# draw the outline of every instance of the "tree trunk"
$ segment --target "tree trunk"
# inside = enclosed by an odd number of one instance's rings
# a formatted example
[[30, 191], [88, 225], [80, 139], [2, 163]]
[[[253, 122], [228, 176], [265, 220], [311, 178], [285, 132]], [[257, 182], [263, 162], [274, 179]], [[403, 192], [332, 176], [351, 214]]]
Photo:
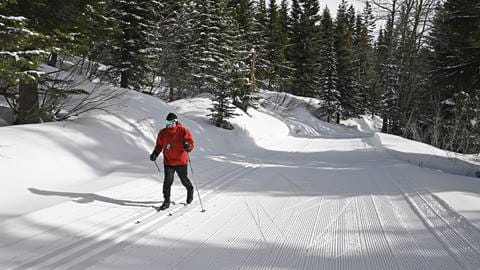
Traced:
[[18, 114], [17, 117], [16, 124], [24, 124], [39, 123], [40, 121], [39, 104], [37, 82], [31, 82], [27, 83], [22, 81], [19, 86]]
[[388, 125], [387, 115], [383, 114], [382, 127], [381, 132], [384, 133], [388, 133], [389, 130]]
[[82, 75], [83, 73], [85, 63], [86, 59], [86, 55], [83, 55], [81, 62], [81, 65], [79, 70], [79, 74]]
[[121, 74], [120, 86], [123, 88], [128, 88], [129, 82], [128, 84], [129, 79], [128, 72], [126, 71], [122, 71]]
[[175, 99], [175, 95], [173, 87], [170, 87], [169, 90], [169, 102], [174, 101]]
[[52, 52], [47, 62], [48, 65], [53, 67], [57, 67], [56, 66], [58, 58], [58, 54], [54, 52]]

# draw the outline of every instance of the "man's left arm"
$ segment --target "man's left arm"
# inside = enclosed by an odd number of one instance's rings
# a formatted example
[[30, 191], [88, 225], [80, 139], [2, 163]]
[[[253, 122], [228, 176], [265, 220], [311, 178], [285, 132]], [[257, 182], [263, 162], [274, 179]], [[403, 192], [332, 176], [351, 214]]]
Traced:
[[187, 152], [191, 152], [192, 151], [194, 147], [194, 143], [193, 138], [189, 130], [185, 128], [184, 139], [184, 148]]

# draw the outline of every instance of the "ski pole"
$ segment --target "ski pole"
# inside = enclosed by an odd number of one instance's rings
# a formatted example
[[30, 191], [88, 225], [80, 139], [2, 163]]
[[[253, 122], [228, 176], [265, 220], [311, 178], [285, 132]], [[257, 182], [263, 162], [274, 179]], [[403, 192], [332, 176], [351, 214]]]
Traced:
[[191, 169], [192, 175], [192, 181], [194, 185], [197, 192], [197, 193], [201, 207], [201, 212], [205, 212], [206, 210], [204, 209], [200, 194], [197, 186], [195, 181], [193, 179], [193, 166], [192, 168], [190, 157], [188, 151], [187, 153], [188, 161]]
[[159, 174], [161, 174], [161, 171], [155, 159], [154, 162], [158, 170]]

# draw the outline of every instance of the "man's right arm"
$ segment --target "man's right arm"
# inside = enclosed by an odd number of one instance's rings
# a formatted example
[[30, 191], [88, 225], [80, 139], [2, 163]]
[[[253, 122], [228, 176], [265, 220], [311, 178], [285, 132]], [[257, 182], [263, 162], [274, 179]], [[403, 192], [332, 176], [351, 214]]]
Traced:
[[163, 148], [162, 137], [160, 132], [159, 131], [156, 142], [155, 147], [150, 156], [150, 160], [153, 161], [155, 161], [158, 156], [161, 152]]

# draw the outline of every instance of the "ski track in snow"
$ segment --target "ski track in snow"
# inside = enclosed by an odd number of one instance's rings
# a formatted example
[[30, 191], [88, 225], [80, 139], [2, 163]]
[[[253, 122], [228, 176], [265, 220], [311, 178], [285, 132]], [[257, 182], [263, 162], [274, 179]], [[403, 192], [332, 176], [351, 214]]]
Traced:
[[[67, 244], [63, 247], [61, 243], [56, 242], [55, 246], [36, 247], [35, 249], [42, 248], [46, 252], [39, 257], [29, 262], [19, 265], [12, 269], [43, 268], [61, 268], [62, 264], [65, 264], [65, 270], [73, 266], [72, 264], [79, 262], [92, 256], [106, 246], [107, 248], [113, 244], [118, 244], [118, 239], [133, 235], [131, 228], [140, 227], [141, 229], [133, 232], [138, 233], [155, 225], [160, 220], [166, 219], [162, 212], [158, 213], [153, 209], [149, 209], [140, 212], [130, 213], [125, 215], [113, 216], [114, 220], [110, 220], [113, 226], [94, 231], [80, 237], [71, 236], [70, 239], [65, 239]], [[235, 169], [221, 177], [198, 188], [208, 188], [227, 179], [231, 181], [237, 177], [253, 169], [246, 166], [246, 168], [241, 167]], [[103, 216], [112, 210], [110, 208], [102, 208], [98, 214]], [[160, 197], [161, 191], [161, 186], [157, 182], [158, 187], [153, 193]], [[30, 238], [19, 241], [20, 244], [24, 243], [28, 247]], [[144, 218], [140, 226], [136, 225], [134, 222], [140, 218]], [[58, 206], [67, 208], [71, 206], [72, 202]], [[75, 219], [63, 226], [67, 226], [72, 224], [80, 219]], [[20, 261], [31, 254], [22, 254]], [[151, 187], [139, 187], [139, 189], [146, 190], [153, 188]], [[55, 212], [63, 213], [62, 209], [55, 209]], [[93, 217], [92, 216], [82, 216], [83, 219]], [[16, 242], [1, 248], [7, 248]], [[132, 192], [128, 188], [125, 192]], [[55, 249], [50, 252], [47, 249]], [[34, 234], [32, 237], [39, 236]], [[147, 223], [145, 226], [142, 223]]]
[[[284, 156], [272, 151], [243, 165], [232, 163], [220, 166], [207, 157], [195, 161], [196, 175], [208, 180], [200, 181], [199, 188], [207, 212], [201, 214], [198, 200], [188, 207], [172, 206], [173, 217], [151, 208], [161, 196], [161, 183], [152, 181], [130, 182], [102, 192], [105, 197], [123, 198], [125, 202], [139, 200], [129, 194], [141, 194], [143, 203], [134, 203], [112, 207], [108, 202], [94, 202], [70, 201], [0, 224], [2, 231], [9, 232], [0, 245], [0, 269], [7, 269], [387, 269], [480, 269], [480, 230], [414, 179], [418, 168], [395, 159], [367, 138], [345, 139], [344, 144], [333, 145], [340, 151], [362, 153], [361, 160], [327, 156], [318, 150], [318, 161], [331, 158], [330, 164], [308, 165], [302, 156], [290, 159], [288, 154], [300, 154], [304, 150], [331, 144], [331, 140], [304, 138], [298, 140]], [[174, 201], [183, 201], [185, 193], [184, 187], [176, 183], [172, 191]], [[272, 170], [270, 165], [284, 161], [289, 167]], [[17, 228], [23, 228], [24, 235], [14, 235]]]
[[418, 188], [407, 179], [403, 179], [395, 183], [403, 192], [405, 198], [426, 226], [431, 232], [452, 256], [461, 267], [465, 269], [480, 269], [480, 231], [475, 227], [466, 219], [454, 211], [447, 205], [430, 192], [424, 188]]

